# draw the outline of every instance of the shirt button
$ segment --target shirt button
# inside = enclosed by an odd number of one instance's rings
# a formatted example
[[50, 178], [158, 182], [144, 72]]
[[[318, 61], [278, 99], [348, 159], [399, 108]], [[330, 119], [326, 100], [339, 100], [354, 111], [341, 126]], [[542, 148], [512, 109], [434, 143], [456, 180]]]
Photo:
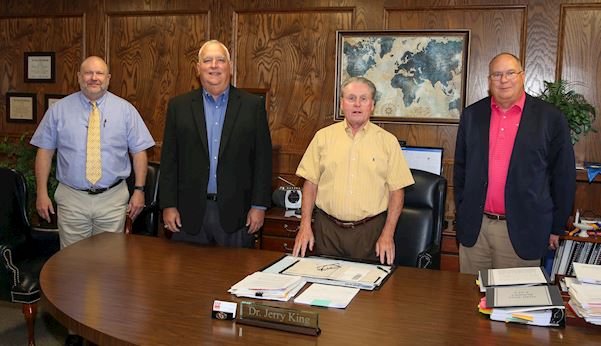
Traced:
[[504, 131], [504, 128], [501, 128], [501, 131]]
[[214, 157], [214, 160], [217, 160], [217, 157]]

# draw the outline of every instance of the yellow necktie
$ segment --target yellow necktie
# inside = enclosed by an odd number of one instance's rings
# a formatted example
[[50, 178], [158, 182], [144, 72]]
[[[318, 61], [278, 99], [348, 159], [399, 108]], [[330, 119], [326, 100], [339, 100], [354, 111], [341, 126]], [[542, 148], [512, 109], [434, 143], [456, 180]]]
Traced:
[[90, 183], [95, 184], [100, 179], [102, 171], [101, 160], [100, 133], [100, 112], [97, 107], [96, 102], [91, 102], [92, 110], [89, 117], [87, 137], [86, 164], [86, 178]]

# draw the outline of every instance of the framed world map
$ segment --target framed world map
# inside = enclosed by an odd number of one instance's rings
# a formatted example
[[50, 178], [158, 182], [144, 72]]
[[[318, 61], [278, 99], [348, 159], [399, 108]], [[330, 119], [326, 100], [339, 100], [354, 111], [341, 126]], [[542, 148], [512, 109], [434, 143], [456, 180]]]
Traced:
[[371, 120], [389, 122], [430, 123], [457, 123], [465, 104], [466, 80], [469, 46], [469, 30], [421, 31], [353, 31], [337, 31], [335, 110], [335, 120], [342, 120], [344, 116], [341, 111], [340, 104], [341, 91], [340, 86], [343, 81], [351, 77], [364, 77], [372, 81], [377, 88], [375, 109]]

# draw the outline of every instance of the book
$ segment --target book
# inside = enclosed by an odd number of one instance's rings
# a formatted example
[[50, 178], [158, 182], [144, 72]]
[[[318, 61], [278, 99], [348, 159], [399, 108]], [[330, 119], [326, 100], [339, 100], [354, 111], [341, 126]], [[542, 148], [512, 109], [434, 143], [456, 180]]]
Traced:
[[566, 270], [565, 275], [572, 276], [573, 274], [573, 264], [579, 257], [581, 252], [584, 245], [584, 243], [582, 242], [576, 242], [573, 250], [569, 260], [568, 261], [568, 266]]
[[565, 248], [563, 253], [562, 254], [561, 262], [559, 266], [557, 274], [564, 275], [566, 274], [566, 271], [569, 263], [568, 262], [571, 255], [574, 244], [574, 240], [567, 240], [563, 243], [565, 243]]
[[563, 309], [564, 307], [559, 288], [556, 286], [542, 285], [544, 286], [508, 286], [487, 288], [486, 293], [486, 306], [489, 308], [507, 308], [528, 307], [534, 310], [538, 307], [541, 308], [554, 308]]
[[559, 308], [536, 309], [520, 308], [495, 308], [491, 310], [490, 319], [498, 321], [518, 323], [539, 326], [554, 326], [558, 327], [565, 326], [565, 309]]
[[565, 242], [561, 242], [559, 247], [555, 252], [551, 274], [550, 276], [552, 281], [554, 281], [554, 279], [558, 271], [560, 264], [562, 256], [566, 246], [566, 242], [564, 241]]

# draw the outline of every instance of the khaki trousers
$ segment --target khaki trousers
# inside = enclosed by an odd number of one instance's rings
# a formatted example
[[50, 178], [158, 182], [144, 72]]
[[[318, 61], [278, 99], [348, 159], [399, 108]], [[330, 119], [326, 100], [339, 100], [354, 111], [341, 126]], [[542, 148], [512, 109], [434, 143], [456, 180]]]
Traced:
[[59, 184], [55, 193], [55, 200], [57, 204], [57, 223], [61, 245], [61, 249], [78, 241], [103, 232], [122, 232], [124, 227], [127, 207], [129, 199], [129, 192], [125, 180], [118, 185], [100, 194], [92, 195], [86, 192], [75, 189], [63, 184]]
[[476, 274], [481, 270], [502, 268], [521, 267], [540, 266], [541, 260], [525, 260], [520, 258], [515, 251], [509, 238], [506, 220], [494, 220], [487, 217], [483, 216], [482, 224], [477, 241], [473, 247], [466, 247], [460, 244], [459, 251], [461, 273]]

